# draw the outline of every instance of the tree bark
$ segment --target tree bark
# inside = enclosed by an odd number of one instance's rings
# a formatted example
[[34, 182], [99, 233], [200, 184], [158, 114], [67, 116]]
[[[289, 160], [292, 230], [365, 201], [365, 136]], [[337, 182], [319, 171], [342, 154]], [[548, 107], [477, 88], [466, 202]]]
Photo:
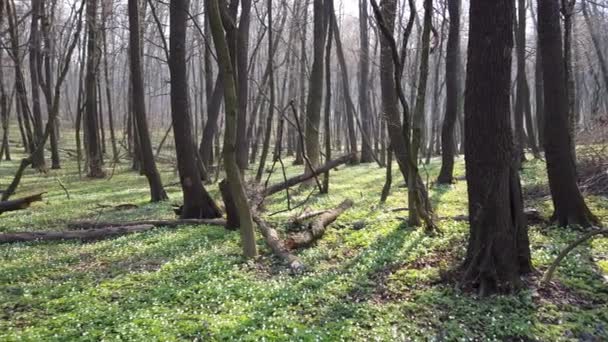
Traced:
[[101, 178], [105, 177], [105, 173], [103, 169], [103, 163], [101, 145], [98, 134], [99, 127], [98, 124], [97, 101], [98, 101], [96, 88], [98, 71], [98, 60], [99, 56], [98, 51], [97, 37], [98, 29], [97, 18], [98, 0], [91, 0], [87, 2], [87, 30], [88, 35], [87, 42], [87, 62], [85, 80], [85, 105], [84, 120], [86, 128], [85, 134], [86, 140], [86, 148], [88, 160], [88, 177], [93, 178]]
[[[359, 0], [359, 19], [360, 39], [359, 62], [359, 108], [361, 119], [362, 135], [368, 137], [372, 137], [372, 115], [370, 109], [369, 89], [370, 75], [370, 54], [369, 50], [368, 15], [368, 11], [367, 0]], [[369, 163], [373, 161], [372, 148], [369, 144], [363, 143], [361, 150], [361, 163]]]
[[441, 139], [442, 149], [442, 163], [440, 172], [437, 181], [440, 184], [449, 184], [453, 182], [454, 157], [456, 152], [455, 136], [454, 133], [455, 125], [458, 114], [458, 99], [461, 95], [460, 82], [460, 22], [461, 0], [448, 0], [448, 9], [450, 21], [446, 55], [446, 105], [445, 116], [442, 127]]
[[[325, 22], [324, 5], [324, 0], [314, 0], [313, 5], [314, 28], [313, 39], [313, 63], [310, 77], [308, 97], [306, 109], [305, 151], [307, 156], [310, 160], [312, 167], [318, 167], [320, 159], [320, 141], [319, 136], [321, 107], [323, 90], [323, 64], [324, 50], [327, 26]], [[307, 170], [310, 171], [310, 167], [306, 165]]]
[[590, 212], [578, 187], [577, 180], [575, 162], [571, 153], [574, 143], [569, 132], [568, 101], [565, 81], [565, 66], [562, 47], [559, 6], [558, 0], [539, 0], [538, 7], [538, 30], [543, 64], [544, 94], [546, 114], [545, 121], [545, 138], [544, 145], [547, 164], [547, 172], [555, 211], [553, 217], [560, 225], [564, 226], [576, 224], [584, 226], [590, 226], [598, 222], [597, 218]]
[[131, 78], [133, 93], [133, 109], [139, 141], [140, 153], [142, 161], [142, 170], [148, 180], [151, 196], [151, 201], [156, 202], [169, 199], [163, 187], [161, 178], [155, 163], [154, 156], [150, 139], [146, 115], [144, 87], [142, 73], [140, 53], [141, 50], [139, 34], [140, 30], [139, 25], [139, 15], [138, 0], [128, 0], [129, 27], [129, 51]]
[[176, 151], [178, 170], [182, 187], [184, 203], [180, 218], [216, 218], [221, 216], [221, 212], [202, 184], [200, 172], [196, 162], [197, 153], [191, 131], [191, 120], [187, 92], [188, 86], [186, 72], [186, 23], [189, 0], [171, 0], [170, 5], [170, 58], [169, 63], [171, 78], [171, 111]]
[[530, 254], [518, 173], [513, 164], [515, 159], [510, 118], [511, 53], [513, 45], [513, 26], [514, 2], [509, 0], [498, 0], [489, 2], [484, 0], [472, 0], [470, 6], [470, 24], [465, 102], [465, 154], [469, 204], [470, 232], [462, 282], [478, 286], [479, 292], [483, 296], [498, 292], [512, 291], [522, 286], [519, 276], [531, 270]]
[[[219, 71], [224, 83], [225, 119], [225, 129], [223, 153], [224, 165], [231, 194], [237, 212], [240, 225], [241, 243], [245, 257], [251, 258], [257, 256], [257, 250], [251, 210], [246, 196], [241, 173], [238, 166], [236, 154], [238, 104], [235, 80], [235, 75], [227, 42], [224, 33], [218, 0], [207, 0], [207, 7], [209, 11], [210, 27], [218, 57]], [[268, 0], [269, 11], [271, 11], [271, 0]], [[270, 19], [272, 15], [271, 12], [268, 13]]]
[[296, 249], [309, 246], [323, 236], [327, 227], [332, 223], [343, 213], [355, 204], [352, 200], [349, 199], [344, 201], [337, 207], [322, 214], [308, 225], [308, 226], [304, 231], [296, 233], [290, 235], [286, 242], [289, 249]]

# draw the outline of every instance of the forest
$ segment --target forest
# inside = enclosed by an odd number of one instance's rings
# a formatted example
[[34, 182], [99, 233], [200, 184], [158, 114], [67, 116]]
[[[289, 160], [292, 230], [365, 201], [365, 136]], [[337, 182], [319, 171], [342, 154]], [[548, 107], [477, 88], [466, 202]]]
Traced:
[[608, 0], [0, 0], [0, 341], [608, 341]]

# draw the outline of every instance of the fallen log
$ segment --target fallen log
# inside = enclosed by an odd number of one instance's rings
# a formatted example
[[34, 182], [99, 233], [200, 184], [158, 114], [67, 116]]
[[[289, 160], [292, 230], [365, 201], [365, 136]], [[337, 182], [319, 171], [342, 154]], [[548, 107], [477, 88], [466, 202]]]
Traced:
[[0, 214], [11, 211], [15, 211], [24, 209], [29, 208], [32, 202], [42, 201], [42, 197], [43, 193], [41, 193], [14, 200], [9, 200], [0, 202]]
[[353, 206], [353, 201], [349, 199], [344, 201], [337, 207], [326, 212], [310, 223], [304, 231], [291, 234], [286, 241], [286, 244], [289, 249], [295, 249], [309, 246], [324, 235], [326, 227], [332, 223], [344, 212]]
[[0, 244], [5, 243], [27, 242], [38, 241], [49, 241], [70, 240], [93, 241], [137, 232], [141, 232], [153, 229], [156, 226], [150, 225], [138, 225], [134, 226], [129, 226], [109, 227], [97, 229], [85, 230], [64, 231], [50, 232], [28, 232], [6, 233], [0, 234]]
[[99, 240], [138, 232], [142, 232], [161, 227], [174, 228], [185, 225], [202, 225], [225, 226], [225, 220], [221, 219], [209, 219], [205, 220], [195, 219], [184, 219], [180, 220], [152, 220], [125, 222], [121, 223], [99, 222], [83, 222], [67, 224], [72, 230], [56, 231], [25, 232], [7, 233], [0, 234], [0, 244], [21, 242], [42, 241], [75, 240], [88, 241]]
[[303, 271], [305, 267], [298, 257], [290, 253], [284, 242], [280, 239], [278, 233], [263, 220], [258, 215], [254, 215], [253, 218], [264, 238], [266, 243], [275, 255], [282, 259], [289, 268], [295, 273], [299, 273]]
[[122, 222], [85, 221], [69, 222], [67, 225], [70, 230], [83, 230], [110, 227], [119, 227], [143, 225], [151, 225], [157, 227], [164, 227], [173, 228], [185, 225], [200, 225], [225, 226], [227, 222], [223, 219], [179, 219], [175, 220], [145, 220]]
[[265, 198], [267, 197], [303, 182], [307, 181], [336, 167], [351, 161], [355, 154], [347, 154], [349, 155], [344, 155], [336, 159], [329, 161], [323, 165], [317, 168], [312, 172], [305, 173], [301, 175], [290, 178], [285, 181], [284, 182], [272, 185], [265, 189], [263, 193]]

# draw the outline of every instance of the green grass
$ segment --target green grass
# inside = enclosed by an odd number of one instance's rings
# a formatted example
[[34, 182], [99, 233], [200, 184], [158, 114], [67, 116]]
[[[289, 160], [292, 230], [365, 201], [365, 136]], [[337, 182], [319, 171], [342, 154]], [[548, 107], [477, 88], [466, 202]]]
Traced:
[[[314, 195], [307, 206], [317, 209], [335, 206], [347, 197], [355, 200], [355, 206], [338, 219], [316, 246], [297, 252], [308, 267], [306, 274], [293, 277], [271, 254], [259, 238], [260, 258], [248, 262], [241, 257], [238, 233], [208, 226], [192, 226], [175, 229], [160, 229], [92, 243], [65, 242], [0, 245], [0, 341], [197, 340], [306, 340], [495, 340], [520, 339], [549, 341], [585, 339], [608, 340], [608, 239], [599, 238], [580, 247], [566, 259], [556, 274], [556, 285], [547, 291], [539, 290], [532, 279], [531, 288], [516, 295], [480, 299], [457, 290], [453, 284], [437, 284], [441, 273], [457, 265], [466, 249], [467, 223], [443, 219], [439, 224], [445, 235], [431, 238], [403, 223], [407, 212], [394, 212], [389, 209], [407, 206], [406, 190], [398, 173], [388, 202], [382, 207], [378, 204], [385, 171], [373, 164], [342, 168], [332, 174], [329, 195]], [[62, 229], [67, 221], [90, 219], [123, 221], [132, 219], [173, 218], [171, 204], [181, 202], [179, 187], [168, 187], [169, 202], [150, 205], [146, 179], [130, 171], [127, 162], [117, 165], [112, 179], [98, 180], [79, 179], [74, 161], [64, 159], [64, 169], [40, 175], [28, 169], [16, 196], [46, 191], [45, 201], [23, 211], [3, 214], [0, 220], [0, 232]], [[530, 231], [534, 267], [544, 272], [561, 248], [581, 234], [576, 230], [531, 226]], [[430, 191], [440, 217], [466, 215], [466, 182], [461, 181], [452, 186], [434, 187]], [[535, 161], [526, 164], [522, 177], [524, 185], [546, 182], [543, 162]], [[608, 199], [587, 197], [595, 213], [608, 223]], [[18, 162], [0, 162], [0, 184], [7, 186]], [[286, 209], [285, 192], [267, 200], [267, 214]], [[178, 181], [173, 165], [160, 165], [165, 184]], [[271, 216], [270, 221], [278, 225], [303, 209]], [[136, 203], [140, 208], [122, 211], [98, 206]], [[304, 201], [309, 190], [292, 190], [292, 202]], [[428, 169], [430, 180], [435, 179], [440, 162], [434, 159]], [[529, 204], [549, 213], [550, 203], [545, 200]], [[457, 160], [456, 176], [464, 174], [463, 160]], [[302, 168], [289, 166], [288, 175], [298, 174]], [[56, 179], [62, 180], [69, 192], [69, 200]], [[207, 187], [217, 199], [217, 184]], [[282, 176], [277, 172], [270, 182], [279, 182]]]

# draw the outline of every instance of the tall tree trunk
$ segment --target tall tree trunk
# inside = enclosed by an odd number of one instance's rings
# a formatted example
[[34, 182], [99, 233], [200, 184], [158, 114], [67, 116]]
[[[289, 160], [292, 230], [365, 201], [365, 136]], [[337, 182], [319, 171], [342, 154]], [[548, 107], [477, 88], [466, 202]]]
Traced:
[[108, 51], [105, 22], [110, 19], [104, 13], [104, 27], [102, 30], [103, 58], [104, 62], [104, 71], [105, 91], [107, 104], [108, 116], [108, 122], [110, 133], [110, 141], [112, 148], [112, 161], [116, 164], [119, 160], [118, 150], [114, 125], [114, 116], [112, 104], [111, 89], [112, 86], [110, 77], [109, 76], [109, 60]]
[[[324, 0], [314, 0], [313, 5], [313, 21], [314, 25], [313, 42], [313, 62], [309, 84], [309, 89], [306, 110], [305, 151], [312, 167], [318, 166], [320, 159], [320, 143], [319, 136], [321, 107], [323, 91], [323, 64], [324, 50], [327, 26], [325, 22], [324, 5]], [[311, 171], [307, 165], [307, 170]]]
[[141, 68], [139, 28], [139, 15], [138, 0], [128, 0], [129, 27], [129, 48], [130, 66], [133, 95], [133, 109], [138, 136], [142, 162], [142, 170], [148, 180], [151, 194], [151, 201], [156, 202], [168, 199], [167, 195], [163, 187], [160, 175], [157, 169], [152, 149], [146, 116], [144, 87]]
[[268, 155], [272, 130], [272, 124], [274, 115], [275, 103], [275, 93], [274, 70], [274, 65], [273, 61], [274, 53], [272, 23], [272, 10], [271, 1], [268, 0], [268, 24], [269, 22], [268, 31], [268, 61], [267, 68], [269, 72], [269, 86], [270, 98], [269, 111], [267, 115], [262, 149], [260, 161], [255, 178], [257, 182], [260, 182], [264, 174], [266, 161]]
[[[257, 253], [252, 215], [245, 192], [241, 173], [236, 158], [237, 122], [238, 101], [236, 92], [235, 75], [231, 61], [230, 53], [227, 45], [222, 27], [222, 21], [218, 4], [218, 0], [207, 0], [211, 29], [218, 57], [218, 61], [220, 69], [220, 73], [224, 81], [224, 95], [226, 114], [226, 119], [223, 154], [225, 167], [229, 188], [238, 214], [240, 225], [241, 239], [244, 255], [249, 258], [255, 257]], [[272, 21], [271, 0], [268, 0], [269, 33], [272, 31]], [[272, 46], [271, 42], [268, 46]]]
[[[339, 28], [333, 4], [333, 0], [324, 0], [329, 2], [328, 8], [329, 14], [331, 17], [331, 23], [326, 23], [329, 30], [333, 31], [336, 44], [336, 50], [341, 72], [342, 92], [346, 106], [348, 139], [350, 148], [349, 152], [355, 155], [355, 156], [351, 163], [357, 163], [358, 161], [356, 154], [358, 150], [356, 132], [355, 128], [356, 112], [355, 106], [350, 94], [350, 82], [340, 35]], [[366, 135], [363, 138], [363, 145], [367, 145], [370, 152], [372, 147], [366, 141]]]
[[[325, 53], [325, 88], [324, 131], [325, 159], [328, 163], [332, 157], [331, 148], [331, 92], [332, 94], [331, 85], [331, 56], [333, 33], [338, 34], [338, 31], [334, 31], [333, 29], [328, 29], [328, 34]], [[326, 194], [329, 193], [329, 189], [330, 169], [323, 174], [322, 193]], [[326, 0], [326, 5], [328, 12], [333, 13], [333, 0]], [[335, 15], [328, 15], [327, 17], [328, 25], [334, 26]]]
[[565, 66], [562, 47], [562, 40], [560, 24], [559, 0], [538, 0], [538, 30], [543, 64], [544, 94], [546, 114], [545, 121], [545, 139], [544, 143], [548, 177], [555, 211], [553, 218], [562, 226], [577, 224], [584, 226], [589, 226], [597, 223], [598, 221], [589, 210], [578, 188], [575, 164], [571, 153], [573, 141], [569, 133], [568, 102], [565, 80]]
[[[359, 62], [359, 109], [361, 116], [362, 136], [372, 138], [372, 118], [370, 109], [369, 88], [370, 61], [368, 23], [368, 11], [367, 0], [359, 0], [359, 17], [360, 39]], [[372, 150], [372, 146], [364, 142], [362, 146], [361, 159], [361, 163], [368, 163], [373, 161]]]
[[[418, 91], [412, 121], [413, 125], [412, 134], [412, 139], [410, 152], [411, 154], [410, 159], [417, 163], [425, 124], [425, 115], [426, 93], [427, 83], [429, 71], [430, 40], [432, 22], [433, 0], [424, 0], [424, 7], [425, 10], [424, 15], [422, 38], [420, 70], [418, 86]], [[413, 191], [408, 191], [408, 206], [410, 206], [408, 223], [413, 226], [420, 226], [420, 218], [417, 209], [413, 209], [416, 201], [414, 197], [418, 194]], [[416, 180], [415, 174], [418, 170], [413, 170], [411, 164], [408, 174], [408, 188], [416, 188]]]
[[[306, 113], [306, 79], [308, 78], [306, 73], [307, 65], [307, 43], [308, 5], [308, 1], [306, 1], [302, 7], [303, 12], [303, 19], [299, 22], [300, 32], [300, 52], [299, 59], [300, 57], [299, 86], [300, 91], [299, 102], [299, 108], [300, 122], [305, 122], [304, 117]], [[296, 156], [294, 161], [294, 165], [300, 165], [304, 164], [303, 155], [305, 147], [301, 145], [301, 139], [297, 139], [298, 142], [296, 148]]]
[[517, 66], [517, 74], [516, 79], [517, 89], [514, 113], [515, 153], [516, 168], [521, 168], [521, 163], [525, 161], [524, 142], [524, 123], [525, 107], [526, 73], [526, 17], [525, 0], [517, 0], [517, 26], [515, 26]]
[[564, 42], [563, 52], [564, 56], [566, 92], [567, 97], [569, 128], [569, 133], [573, 142], [571, 149], [572, 157], [576, 164], [576, 123], [575, 102], [576, 94], [573, 64], [572, 50], [573, 52], [574, 22], [574, 9], [576, 0], [561, 0], [561, 11], [563, 16], [564, 24], [563, 28], [564, 36], [563, 38]]
[[592, 22], [588, 12], [587, 5], [587, 0], [583, 0], [582, 5], [583, 15], [591, 36], [594, 47], [597, 55], [598, 61], [603, 78], [604, 82], [604, 86], [608, 89], [608, 65], [603, 51], [599, 33], [596, 30]]
[[93, 178], [101, 178], [105, 177], [105, 173], [103, 169], [103, 163], [101, 145], [98, 134], [99, 127], [98, 124], [97, 101], [98, 101], [96, 87], [97, 82], [98, 60], [98, 50], [97, 37], [98, 29], [97, 18], [98, 0], [91, 0], [87, 2], [87, 27], [88, 31], [87, 48], [87, 62], [85, 80], [85, 113], [84, 118], [86, 129], [85, 133], [88, 162], [88, 177]]
[[513, 164], [514, 152], [510, 116], [511, 51], [513, 46], [513, 26], [514, 4], [513, 0], [470, 0], [470, 25], [465, 104], [465, 145], [466, 173], [468, 189], [470, 230], [469, 240], [464, 269], [463, 282], [478, 286], [481, 295], [513, 290], [521, 286], [520, 275], [531, 270], [529, 245], [522, 203], [522, 198], [518, 172]]
[[[40, 19], [43, 15], [42, 10], [42, 0], [32, 0], [31, 3], [32, 8], [29, 47], [29, 64], [32, 105], [32, 114], [34, 138], [36, 148], [41, 142], [43, 131], [43, 126], [40, 101], [40, 84], [39, 65], [41, 62], [40, 52], [41, 48], [41, 39], [39, 23]], [[32, 167], [41, 170], [45, 168], [44, 149], [39, 149], [35, 148], [36, 153], [33, 157]]]
[[[405, 137], [402, 130], [402, 126], [398, 104], [397, 93], [394, 74], [395, 68], [392, 57], [392, 53], [388, 39], [384, 35], [380, 35], [381, 50], [380, 65], [380, 69], [382, 108], [385, 117], [391, 148], [394, 153], [395, 158], [406, 183], [408, 178], [408, 164], [407, 160], [409, 153], [406, 147]], [[389, 30], [394, 31], [396, 11], [396, 0], [383, 0], [381, 3], [381, 9], [385, 24]]]
[[454, 156], [456, 152], [455, 135], [454, 136], [455, 125], [458, 114], [459, 99], [461, 93], [460, 84], [460, 22], [461, 0], [448, 0], [448, 9], [450, 20], [449, 32], [448, 36], [446, 56], [446, 104], [445, 117], [442, 126], [441, 140], [442, 148], [442, 166], [437, 181], [440, 184], [449, 184], [453, 182]]
[[248, 71], [249, 51], [249, 41], [251, 0], [241, 0], [241, 7], [238, 31], [236, 56], [237, 68], [237, 73], [238, 109], [237, 132], [236, 148], [237, 160], [240, 170], [244, 173], [248, 166], [248, 149], [249, 145], [246, 134], [248, 115], [248, 93], [249, 75]]
[[187, 28], [186, 23], [189, 0], [171, 0], [170, 5], [170, 58], [169, 63], [171, 78], [171, 110], [175, 141], [178, 170], [183, 193], [184, 202], [180, 218], [215, 218], [221, 216], [221, 212], [202, 184], [201, 175], [196, 161], [197, 154], [191, 130], [192, 125], [190, 116], [187, 90], [188, 88], [186, 72], [186, 40]]

